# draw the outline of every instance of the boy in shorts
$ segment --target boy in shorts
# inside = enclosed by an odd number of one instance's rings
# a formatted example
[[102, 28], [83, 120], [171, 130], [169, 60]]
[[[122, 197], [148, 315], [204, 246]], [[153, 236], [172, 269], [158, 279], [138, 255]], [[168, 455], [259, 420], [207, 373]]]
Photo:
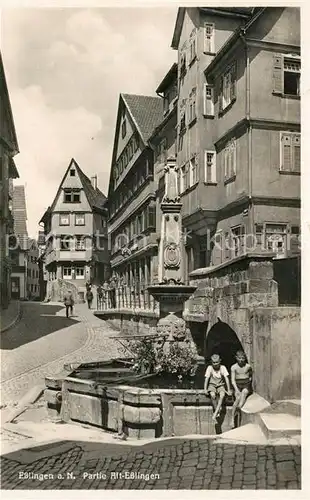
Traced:
[[252, 391], [252, 368], [248, 362], [247, 364], [246, 356], [243, 351], [237, 351], [235, 357], [237, 362], [231, 367], [231, 382], [234, 390], [235, 400], [234, 404], [232, 408], [232, 417], [231, 424], [233, 428], [235, 424], [235, 415], [238, 407], [239, 411], [243, 406], [248, 396]]
[[[205, 377], [204, 389], [207, 394], [210, 394], [212, 404], [214, 411], [212, 418], [213, 421], [216, 422], [221, 410], [226, 391], [228, 395], [232, 394], [230, 387], [229, 376], [228, 372], [225, 366], [221, 364], [221, 357], [217, 354], [213, 354], [211, 357], [211, 365], [208, 366], [206, 370]], [[218, 396], [218, 402], [216, 401]]]

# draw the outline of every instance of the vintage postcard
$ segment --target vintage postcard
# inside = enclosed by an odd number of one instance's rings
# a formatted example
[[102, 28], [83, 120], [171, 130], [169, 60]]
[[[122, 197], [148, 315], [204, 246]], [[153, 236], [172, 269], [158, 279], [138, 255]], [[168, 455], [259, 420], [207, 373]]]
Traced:
[[117, 490], [118, 497], [134, 490], [178, 490], [204, 497], [207, 490], [224, 490], [221, 495], [241, 495], [241, 490], [258, 490], [264, 495], [288, 490], [289, 499], [303, 493], [301, 422], [301, 101], [303, 87], [301, 48], [301, 8], [297, 3], [235, 6], [228, 2], [208, 6], [167, 2], [159, 4], [30, 4], [4, 5], [1, 11], [0, 209], [1, 227], [1, 487], [2, 495], [61, 491], [62, 498], [84, 491]]

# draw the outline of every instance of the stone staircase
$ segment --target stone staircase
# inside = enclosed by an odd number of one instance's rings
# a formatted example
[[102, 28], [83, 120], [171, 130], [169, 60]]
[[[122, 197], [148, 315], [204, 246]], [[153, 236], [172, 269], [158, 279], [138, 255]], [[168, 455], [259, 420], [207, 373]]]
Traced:
[[256, 393], [249, 397], [244, 406], [241, 413], [241, 426], [224, 433], [217, 439], [222, 442], [230, 442], [234, 441], [261, 444], [274, 443], [283, 444], [289, 442], [296, 444], [300, 444], [301, 438], [301, 404], [300, 400], [286, 400], [280, 401], [270, 404]]

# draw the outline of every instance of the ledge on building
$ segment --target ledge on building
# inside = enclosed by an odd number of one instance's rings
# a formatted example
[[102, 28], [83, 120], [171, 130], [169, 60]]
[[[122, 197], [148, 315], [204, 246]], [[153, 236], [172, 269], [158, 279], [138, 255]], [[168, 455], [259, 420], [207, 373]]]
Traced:
[[145, 309], [135, 308], [137, 309], [129, 308], [119, 308], [115, 309], [109, 308], [111, 309], [100, 310], [96, 310], [94, 311], [94, 315], [100, 318], [101, 317], [109, 317], [115, 315], [124, 315], [133, 316], [155, 318], [159, 318], [159, 314], [157, 311]]
[[238, 263], [245, 263], [250, 260], [267, 261], [265, 260], [272, 261], [275, 257], [275, 253], [273, 252], [258, 253], [254, 252], [249, 252], [245, 254], [226, 261], [223, 263], [217, 265], [204, 268], [200, 268], [193, 271], [189, 274], [189, 278], [195, 279], [211, 275], [222, 269], [228, 268]]

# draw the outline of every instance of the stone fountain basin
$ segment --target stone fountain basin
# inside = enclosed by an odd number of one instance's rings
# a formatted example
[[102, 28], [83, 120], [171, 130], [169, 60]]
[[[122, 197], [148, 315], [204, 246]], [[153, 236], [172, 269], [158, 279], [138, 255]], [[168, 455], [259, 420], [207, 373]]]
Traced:
[[[87, 424], [113, 432], [124, 431], [129, 437], [138, 438], [153, 438], [169, 436], [181, 436], [191, 434], [198, 434], [211, 435], [229, 430], [232, 401], [232, 397], [227, 397], [219, 423], [215, 426], [211, 419], [213, 411], [210, 399], [201, 388], [165, 388], [163, 382], [155, 379], [153, 375], [138, 375], [134, 373], [128, 360], [117, 359], [108, 362], [80, 364], [70, 374], [57, 377], [45, 377], [46, 387], [45, 396], [50, 414], [55, 417], [60, 414], [63, 421]], [[57, 402], [61, 393], [61, 408]]]

